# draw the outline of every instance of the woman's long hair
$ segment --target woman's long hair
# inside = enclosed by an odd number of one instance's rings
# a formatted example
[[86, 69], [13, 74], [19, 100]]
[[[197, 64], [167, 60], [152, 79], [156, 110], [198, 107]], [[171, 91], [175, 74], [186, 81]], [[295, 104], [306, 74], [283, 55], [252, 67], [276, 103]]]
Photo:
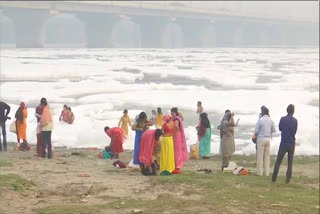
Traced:
[[137, 121], [142, 122], [146, 121], [147, 120], [147, 116], [145, 112], [141, 112], [139, 115], [138, 119], [137, 120]]
[[177, 115], [175, 116], [179, 116], [178, 108], [177, 107], [173, 107], [172, 109], [171, 107], [171, 112], [173, 112]]
[[24, 119], [23, 110], [25, 109], [25, 105], [23, 101], [22, 103], [21, 101], [20, 106], [16, 112], [15, 117], [19, 122], [20, 120], [20, 123], [23, 123]]
[[209, 128], [210, 127], [210, 123], [208, 118], [208, 114], [206, 113], [202, 113], [200, 114], [201, 126], [203, 128]]
[[24, 120], [23, 111], [21, 107], [20, 106], [16, 112], [15, 117], [19, 122], [20, 120], [20, 123], [23, 123]]

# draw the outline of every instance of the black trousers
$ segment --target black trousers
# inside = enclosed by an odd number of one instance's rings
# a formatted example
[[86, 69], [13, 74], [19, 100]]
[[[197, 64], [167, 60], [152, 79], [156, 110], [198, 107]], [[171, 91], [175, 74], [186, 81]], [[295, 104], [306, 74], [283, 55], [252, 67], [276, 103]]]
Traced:
[[283, 159], [286, 153], [288, 153], [288, 166], [286, 176], [286, 183], [289, 183], [292, 176], [293, 157], [294, 155], [295, 145], [287, 146], [282, 146], [280, 145], [278, 153], [276, 162], [274, 168], [274, 169], [272, 177], [272, 181], [275, 183], [277, 178], [279, 169]]
[[41, 147], [42, 151], [42, 158], [45, 158], [46, 156], [45, 148], [46, 149], [47, 147], [48, 151], [48, 158], [51, 159], [52, 157], [52, 152], [51, 135], [51, 131], [42, 131], [41, 133], [42, 149]]
[[[1, 122], [0, 124], [1, 128], [1, 130], [3, 138], [3, 145], [5, 152], [7, 149], [7, 142], [6, 133], [6, 129], [5, 122]], [[1, 134], [0, 137], [0, 152], [2, 149], [2, 145]]]

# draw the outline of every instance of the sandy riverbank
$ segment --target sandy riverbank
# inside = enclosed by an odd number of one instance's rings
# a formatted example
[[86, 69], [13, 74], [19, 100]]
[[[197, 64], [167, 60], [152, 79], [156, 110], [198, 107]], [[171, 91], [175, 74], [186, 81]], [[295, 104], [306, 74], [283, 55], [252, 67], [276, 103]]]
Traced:
[[[51, 160], [35, 157], [35, 147], [29, 152], [18, 152], [14, 150], [14, 145], [10, 144], [7, 152], [1, 152], [1, 214], [27, 213], [129, 213], [134, 209], [139, 209], [146, 213], [176, 213], [182, 211], [186, 213], [212, 213], [214, 209], [220, 213], [247, 213], [246, 196], [245, 191], [242, 200], [246, 203], [241, 203], [242, 209], [228, 206], [224, 208], [214, 203], [202, 204], [208, 192], [199, 191], [204, 187], [201, 182], [197, 183], [199, 179], [203, 179], [207, 182], [209, 178], [213, 180], [222, 178], [226, 182], [229, 178], [231, 183], [226, 185], [242, 185], [242, 181], [246, 186], [261, 182], [261, 186], [271, 188], [282, 188], [286, 167], [282, 166], [278, 186], [271, 186], [271, 178], [261, 178], [254, 175], [255, 169], [255, 156], [236, 156], [232, 159], [239, 164], [249, 169], [252, 173], [247, 178], [231, 175], [223, 175], [219, 172], [221, 156], [215, 156], [205, 160], [189, 160], [182, 171], [183, 175], [175, 175], [168, 178], [160, 176], [154, 177], [146, 177], [141, 175], [139, 171], [131, 169], [121, 169], [113, 167], [110, 159], [104, 160], [97, 158], [100, 150], [55, 148], [55, 158]], [[312, 191], [311, 196], [319, 201], [319, 193], [315, 193], [319, 190], [319, 156], [313, 156], [305, 157], [296, 155], [294, 162], [294, 167], [292, 184], [283, 187], [287, 191], [295, 191], [293, 185], [301, 185], [305, 189]], [[121, 161], [128, 163], [133, 155], [133, 151], [126, 151], [119, 156]], [[225, 194], [227, 201], [229, 196], [216, 181], [216, 195]], [[196, 172], [201, 168], [207, 168], [214, 171], [209, 175]], [[181, 207], [173, 206], [170, 200], [166, 202], [166, 198], [174, 197], [178, 204], [182, 203]], [[162, 200], [158, 207], [150, 204], [158, 200]], [[319, 211], [319, 207], [315, 204], [311, 211]], [[275, 157], [273, 157], [271, 165], [272, 169]], [[81, 177], [85, 173], [90, 177]], [[277, 213], [278, 207], [271, 213]], [[288, 203], [296, 201], [291, 198]], [[285, 205], [282, 209], [289, 211]], [[258, 213], [253, 208], [252, 213]], [[263, 192], [261, 197], [266, 197]], [[193, 178], [195, 183], [191, 183]], [[40, 208], [50, 207], [45, 209]]]

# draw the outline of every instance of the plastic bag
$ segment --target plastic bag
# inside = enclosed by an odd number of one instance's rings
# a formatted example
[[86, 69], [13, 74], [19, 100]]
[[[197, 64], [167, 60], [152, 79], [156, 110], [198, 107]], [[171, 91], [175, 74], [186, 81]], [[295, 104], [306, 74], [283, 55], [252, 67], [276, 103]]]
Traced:
[[193, 159], [198, 159], [199, 155], [198, 156], [199, 151], [198, 150], [198, 144], [194, 144], [190, 145], [190, 158]]
[[16, 129], [16, 124], [14, 120], [10, 125], [9, 129], [11, 133], [12, 132], [15, 133], [17, 132]]

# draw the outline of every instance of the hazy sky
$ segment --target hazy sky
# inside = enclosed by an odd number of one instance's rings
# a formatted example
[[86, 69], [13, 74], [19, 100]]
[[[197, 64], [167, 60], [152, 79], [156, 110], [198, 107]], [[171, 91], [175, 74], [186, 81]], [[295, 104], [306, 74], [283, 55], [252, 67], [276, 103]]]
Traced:
[[148, 4], [160, 3], [161, 4], [174, 5], [178, 6], [182, 4], [187, 7], [202, 8], [208, 10], [217, 11], [228, 10], [237, 13], [244, 14], [248, 13], [254, 15], [265, 17], [280, 17], [278, 18], [292, 17], [296, 19], [303, 20], [314, 21], [319, 22], [319, 1], [161, 1], [154, 2], [150, 1], [148, 2], [143, 2], [143, 4], [147, 3]]
[[258, 14], [269, 17], [270, 16], [284, 17], [288, 16], [300, 19], [305, 19], [309, 20], [318, 21], [319, 19], [319, 1], [268, 1], [270, 2], [264, 1], [232, 1], [228, 2], [224, 1], [207, 2], [196, 1], [186, 2], [184, 3], [190, 4], [194, 7], [202, 7], [215, 9], [222, 8], [226, 8], [236, 12], [243, 13]]

